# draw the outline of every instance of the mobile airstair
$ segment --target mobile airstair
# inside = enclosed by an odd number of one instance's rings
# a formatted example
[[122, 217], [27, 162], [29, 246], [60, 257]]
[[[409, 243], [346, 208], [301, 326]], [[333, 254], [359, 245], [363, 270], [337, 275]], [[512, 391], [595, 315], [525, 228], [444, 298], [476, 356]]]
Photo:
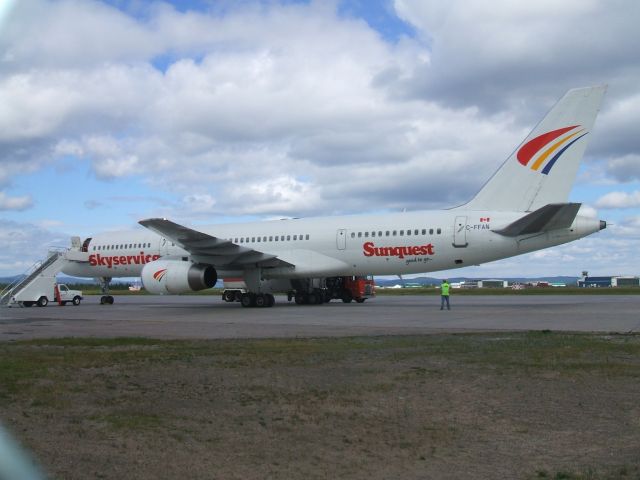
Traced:
[[12, 304], [19, 303], [21, 298], [28, 298], [31, 290], [36, 290], [40, 291], [44, 288], [48, 289], [50, 283], [52, 292], [56, 281], [56, 276], [61, 270], [66, 260], [64, 252], [58, 251], [50, 251], [48, 257], [44, 260], [35, 264], [26, 272], [24, 277], [17, 280], [0, 291], [0, 306], [7, 306]]

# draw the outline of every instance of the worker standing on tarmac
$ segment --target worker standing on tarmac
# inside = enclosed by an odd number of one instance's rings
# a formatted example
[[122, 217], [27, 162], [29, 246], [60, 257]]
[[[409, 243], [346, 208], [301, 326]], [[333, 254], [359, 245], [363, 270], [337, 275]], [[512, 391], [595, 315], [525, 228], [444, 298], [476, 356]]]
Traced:
[[450, 310], [450, 306], [449, 295], [450, 285], [446, 279], [443, 279], [441, 285], [441, 305], [440, 310], [443, 310], [446, 301], [447, 309]]

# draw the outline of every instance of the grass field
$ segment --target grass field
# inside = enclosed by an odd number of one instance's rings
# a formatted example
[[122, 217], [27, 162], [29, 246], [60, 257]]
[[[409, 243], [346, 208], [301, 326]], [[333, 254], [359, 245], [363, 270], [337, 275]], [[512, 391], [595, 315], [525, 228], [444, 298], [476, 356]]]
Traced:
[[640, 336], [534, 332], [516, 333], [274, 340], [164, 341], [140, 338], [40, 340], [0, 344], [0, 404], [3, 420], [54, 478], [367, 478], [522, 478], [589, 479], [640, 478]]

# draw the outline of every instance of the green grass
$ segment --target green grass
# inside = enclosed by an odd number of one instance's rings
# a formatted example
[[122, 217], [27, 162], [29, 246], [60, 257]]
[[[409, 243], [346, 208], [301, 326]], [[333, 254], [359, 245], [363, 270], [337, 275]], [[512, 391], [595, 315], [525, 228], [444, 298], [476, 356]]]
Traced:
[[[180, 453], [181, 466], [202, 460], [200, 446], [226, 453], [211, 462], [237, 466], [237, 451], [256, 452], [254, 457], [241, 457], [246, 467], [262, 473], [265, 458], [287, 464], [316, 447], [318, 465], [337, 465], [337, 469], [293, 478], [343, 478], [363, 467], [332, 453], [345, 451], [356, 459], [362, 456], [361, 444], [371, 451], [373, 462], [412, 465], [456, 459], [456, 453], [486, 455], [486, 442], [492, 441], [496, 424], [509, 441], [544, 442], [557, 425], [544, 423], [548, 411], [534, 408], [546, 405], [572, 414], [579, 400], [600, 411], [610, 397], [591, 402], [592, 395], [618, 388], [623, 397], [635, 393], [640, 375], [640, 335], [612, 335], [531, 331], [371, 337], [235, 340], [160, 340], [145, 338], [61, 338], [0, 343], [0, 409], [12, 413], [17, 425], [28, 426], [31, 438], [38, 438], [40, 431], [62, 432], [67, 445], [75, 445], [80, 437], [103, 447], [112, 460], [134, 462], [143, 457], [154, 458], [158, 445], [166, 445], [167, 451]], [[600, 455], [592, 464], [565, 460], [549, 451], [536, 454], [537, 463], [526, 463], [524, 479], [640, 479], [640, 469], [630, 454], [610, 458], [607, 444], [598, 446]], [[110, 449], [115, 438], [140, 447], [139, 454], [126, 455]], [[563, 427], [583, 438], [590, 425], [575, 424], [578, 417], [570, 415]], [[634, 431], [625, 418], [617, 418], [623, 437]], [[539, 397], [551, 397], [528, 408], [527, 399]], [[84, 464], [84, 478], [90, 478], [93, 466]], [[35, 454], [47, 456], [49, 444], [43, 445]], [[273, 478], [292, 478], [291, 472], [284, 470]], [[193, 448], [190, 458], [184, 447]]]
[[[0, 344], [0, 398], [40, 389], [46, 393], [52, 389], [38, 385], [49, 382], [60, 384], [72, 382], [74, 371], [81, 369], [126, 366], [170, 365], [179, 362], [188, 363], [203, 358], [225, 368], [233, 369], [326, 364], [357, 356], [377, 355], [393, 361], [439, 357], [467, 365], [504, 371], [523, 370], [527, 371], [550, 370], [566, 375], [593, 373], [640, 378], [640, 335], [608, 335], [529, 332], [521, 333], [433, 335], [427, 336], [361, 337], [330, 339], [276, 339], [254, 340], [168, 341], [141, 338], [117, 338], [113, 339], [79, 338], [22, 341]], [[433, 373], [417, 370], [408, 374], [417, 376]], [[47, 403], [48, 394], [42, 400]]]
[[622, 480], [626, 479], [631, 480], [640, 480], [640, 468], [637, 466], [628, 466], [624, 466], [612, 467], [604, 469], [588, 468], [581, 470], [563, 470], [552, 473], [545, 470], [539, 470], [533, 475], [528, 478], [531, 480], [537, 479], [542, 480]]

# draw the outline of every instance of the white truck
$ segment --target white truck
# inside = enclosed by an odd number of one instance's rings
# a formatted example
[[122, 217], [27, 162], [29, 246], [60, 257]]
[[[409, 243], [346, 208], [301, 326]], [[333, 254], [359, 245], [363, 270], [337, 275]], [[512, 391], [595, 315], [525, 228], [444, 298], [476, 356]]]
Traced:
[[80, 304], [83, 298], [82, 291], [76, 290], [70, 290], [65, 284], [59, 284], [53, 279], [46, 277], [41, 277], [34, 281], [27, 287], [19, 292], [11, 298], [10, 305], [17, 304], [26, 307], [30, 307], [34, 305], [41, 307], [47, 306], [49, 302], [57, 302], [62, 305], [66, 305], [67, 303], [71, 303], [76, 306]]

